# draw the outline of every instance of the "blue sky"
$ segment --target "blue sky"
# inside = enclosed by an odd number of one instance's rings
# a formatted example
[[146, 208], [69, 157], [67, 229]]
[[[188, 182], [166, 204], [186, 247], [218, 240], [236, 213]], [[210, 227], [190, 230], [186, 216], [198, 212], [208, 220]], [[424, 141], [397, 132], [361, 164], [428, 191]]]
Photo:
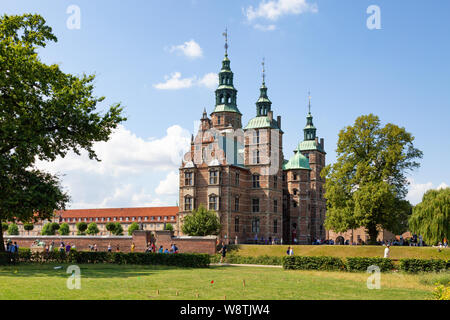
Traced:
[[[40, 51], [43, 62], [58, 63], [65, 72], [96, 74], [96, 93], [107, 98], [100, 110], [115, 102], [122, 102], [128, 120], [108, 144], [99, 145], [99, 153], [103, 160], [100, 165], [74, 155], [51, 164], [39, 164], [44, 168], [63, 175], [63, 185], [72, 195], [72, 208], [160, 205], [174, 205], [177, 200], [177, 168], [180, 163], [179, 158], [204, 108], [211, 112], [214, 104], [214, 77], [210, 75], [219, 71], [224, 52], [222, 32], [228, 27], [230, 42], [229, 54], [238, 92], [238, 106], [243, 115], [244, 126], [254, 115], [261, 81], [261, 60], [265, 56], [269, 93], [275, 115], [281, 115], [284, 134], [284, 153], [287, 158], [303, 135], [309, 89], [312, 96], [312, 111], [319, 136], [325, 138], [328, 164], [334, 161], [338, 131], [347, 125], [351, 125], [359, 115], [373, 113], [379, 116], [383, 124], [391, 122], [404, 127], [416, 137], [415, 145], [425, 153], [420, 168], [410, 175], [412, 184], [409, 199], [415, 204], [426, 189], [450, 184], [450, 171], [448, 167], [450, 156], [450, 92], [449, 87], [450, 61], [449, 22], [450, 2], [446, 0], [422, 1], [342, 0], [255, 0], [233, 1], [197, 0], [131, 1], [109, 0], [86, 1], [82, 0], [20, 0], [10, 1], [0, 0], [0, 12], [9, 14], [40, 13], [60, 40]], [[370, 5], [378, 5], [381, 11], [381, 29], [369, 30], [365, 24], [370, 15], [366, 11]], [[71, 15], [66, 12], [70, 4], [80, 8], [80, 29], [68, 29], [67, 22]]]

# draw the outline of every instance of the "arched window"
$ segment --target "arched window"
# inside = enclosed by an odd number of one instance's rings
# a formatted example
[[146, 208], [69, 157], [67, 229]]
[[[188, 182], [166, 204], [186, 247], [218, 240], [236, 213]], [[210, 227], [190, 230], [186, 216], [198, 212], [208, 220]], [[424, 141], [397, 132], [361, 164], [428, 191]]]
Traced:
[[215, 195], [210, 195], [209, 198], [209, 210], [212, 210], [217, 211], [218, 207], [218, 197]]
[[193, 203], [192, 199], [193, 200], [191, 196], [187, 195], [187, 197], [186, 195], [184, 199], [185, 205], [185, 211], [192, 211], [193, 207]]

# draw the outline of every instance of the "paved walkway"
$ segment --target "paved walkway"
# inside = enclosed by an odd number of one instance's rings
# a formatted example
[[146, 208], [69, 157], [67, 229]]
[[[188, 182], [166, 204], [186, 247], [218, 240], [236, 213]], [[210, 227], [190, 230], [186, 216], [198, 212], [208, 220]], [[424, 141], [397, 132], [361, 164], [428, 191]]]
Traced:
[[256, 267], [273, 268], [282, 268], [282, 266], [280, 265], [265, 265], [247, 264], [236, 264], [222, 263], [224, 264], [216, 263], [212, 263], [211, 266], [230, 266], [247, 267]]

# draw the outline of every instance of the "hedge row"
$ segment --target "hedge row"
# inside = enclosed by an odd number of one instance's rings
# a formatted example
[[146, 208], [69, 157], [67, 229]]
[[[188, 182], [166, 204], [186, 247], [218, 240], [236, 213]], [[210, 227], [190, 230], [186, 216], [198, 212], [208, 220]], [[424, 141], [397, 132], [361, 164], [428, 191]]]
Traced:
[[[266, 256], [268, 255], [252, 257], [254, 256], [242, 256], [231, 254], [226, 256], [226, 263], [235, 264], [246, 264], [269, 265], [282, 265], [282, 257], [268, 256]], [[216, 263], [220, 262], [220, 259], [221, 255], [213, 255], [215, 256], [211, 256], [211, 263]]]
[[[391, 259], [383, 258], [349, 257], [344, 260], [334, 257], [321, 257], [289, 256], [283, 258], [283, 269], [306, 270], [344, 270], [352, 272], [358, 271], [361, 272], [366, 272], [369, 266], [375, 265], [379, 267], [381, 272], [386, 272], [395, 269], [396, 267]], [[450, 260], [437, 260], [433, 259], [429, 260], [423, 259], [401, 259], [399, 267], [401, 271], [412, 273], [421, 272], [437, 272], [450, 270]]]
[[336, 257], [316, 256], [287, 256], [283, 258], [283, 268], [287, 270], [345, 270], [345, 265], [342, 259]]
[[[199, 268], [205, 268], [209, 266], [210, 258], [208, 254], [191, 254], [185, 253], [173, 254], [147, 253], [97, 252], [76, 251], [72, 250], [67, 254], [64, 252], [33, 252], [21, 249], [15, 257], [16, 262], [23, 263], [66, 263], [89, 264], [101, 263], [124, 264], [147, 265], [160, 265]], [[0, 264], [5, 264], [9, 263], [10, 257], [7, 253], [0, 253]]]
[[403, 271], [412, 273], [423, 272], [439, 272], [443, 270], [450, 270], [450, 260], [446, 260], [430, 259], [427, 260], [423, 259], [400, 259], [400, 269]]

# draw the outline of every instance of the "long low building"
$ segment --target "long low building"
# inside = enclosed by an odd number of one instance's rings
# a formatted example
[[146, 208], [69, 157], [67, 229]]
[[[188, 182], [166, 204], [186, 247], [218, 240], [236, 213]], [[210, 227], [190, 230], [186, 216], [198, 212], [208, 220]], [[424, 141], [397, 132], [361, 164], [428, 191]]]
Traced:
[[152, 207], [130, 208], [87, 209], [80, 209], [60, 211], [56, 212], [54, 218], [50, 221], [45, 221], [34, 224], [34, 229], [31, 231], [24, 230], [23, 225], [18, 223], [20, 235], [31, 235], [35, 236], [41, 234], [42, 228], [47, 222], [67, 223], [70, 228], [70, 235], [77, 235], [77, 230], [76, 224], [80, 222], [85, 222], [88, 224], [95, 222], [98, 227], [100, 236], [111, 234], [106, 229], [106, 224], [110, 222], [120, 222], [124, 230], [124, 235], [127, 235], [128, 228], [134, 221], [140, 225], [141, 230], [153, 231], [164, 230], [167, 224], [171, 224], [176, 229], [176, 221], [179, 208], [175, 206], [170, 207]]

